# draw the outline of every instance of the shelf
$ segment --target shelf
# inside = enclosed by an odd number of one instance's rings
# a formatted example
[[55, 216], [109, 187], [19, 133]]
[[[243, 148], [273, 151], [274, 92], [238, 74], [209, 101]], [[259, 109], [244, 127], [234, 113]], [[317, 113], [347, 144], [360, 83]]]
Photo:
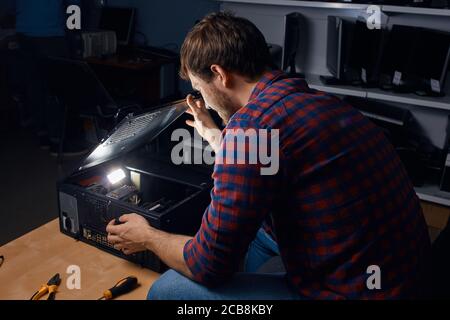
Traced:
[[[343, 9], [364, 10], [372, 4], [360, 4], [340, 2], [305, 1], [289, 0], [218, 0], [219, 2], [228, 3], [234, 3], [255, 4], [266, 5], [287, 6], [311, 8], [336, 9]], [[450, 16], [450, 9], [427, 8], [402, 6], [380, 5], [382, 11], [386, 13], [396, 13], [409, 14], [422, 15], [445, 16]]]
[[437, 185], [433, 185], [429, 184], [431, 185], [425, 185], [421, 187], [415, 187], [415, 190], [417, 195], [421, 200], [430, 202], [438, 204], [445, 206], [450, 206], [450, 193], [448, 192], [441, 191]]
[[310, 87], [311, 88], [316, 90], [323, 91], [328, 93], [340, 95], [344, 95], [356, 97], [365, 98], [367, 97], [367, 91], [363, 88], [353, 86], [333, 85], [327, 85], [322, 82], [319, 75], [310, 75], [312, 74], [306, 76], [306, 79]]
[[448, 9], [425, 8], [416, 7], [394, 6], [387, 5], [383, 5], [382, 7], [382, 11], [386, 13], [400, 13], [409, 14], [424, 15], [445, 16], [450, 16], [450, 10]]
[[366, 4], [357, 4], [351, 3], [331, 2], [309, 1], [286, 0], [218, 0], [219, 2], [228, 3], [258, 4], [263, 5], [289, 6], [298, 7], [318, 8], [333, 9], [354, 9], [358, 10], [365, 9], [369, 6]]
[[403, 103], [413, 105], [444, 110], [450, 110], [450, 96], [448, 95], [441, 97], [421, 97], [411, 93], [406, 94], [402, 93], [396, 93], [379, 89], [370, 89], [368, 92], [367, 98], [375, 99], [393, 102]]
[[450, 96], [448, 95], [441, 97], [421, 97], [411, 93], [407, 94], [381, 90], [376, 88], [366, 89], [365, 88], [347, 85], [327, 85], [323, 83], [318, 75], [307, 75], [306, 79], [311, 88], [333, 94], [344, 95], [363, 98], [367, 98], [390, 102], [402, 103], [412, 105], [443, 110], [450, 110]]

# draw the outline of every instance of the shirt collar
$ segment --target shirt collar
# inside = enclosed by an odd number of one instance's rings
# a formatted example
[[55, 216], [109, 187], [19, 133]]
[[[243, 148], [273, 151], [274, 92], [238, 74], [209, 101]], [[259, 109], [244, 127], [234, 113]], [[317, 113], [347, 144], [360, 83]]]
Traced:
[[[253, 90], [247, 105], [251, 103], [258, 98], [259, 95], [267, 88], [275, 82], [281, 79], [289, 78], [289, 75], [280, 70], [274, 70], [270, 71], [266, 71], [259, 80]], [[300, 90], [308, 91], [309, 87], [305, 81], [301, 80], [296, 83]], [[239, 110], [231, 117], [230, 122], [234, 118], [241, 114], [245, 113], [247, 109], [245, 105]], [[296, 79], [299, 80], [301, 79]]]
[[275, 81], [281, 77], [285, 76], [287, 75], [283, 72], [279, 70], [275, 70], [273, 71], [269, 71], [265, 72], [256, 85], [252, 93], [249, 101], [251, 101], [257, 98], [259, 94], [271, 84]]

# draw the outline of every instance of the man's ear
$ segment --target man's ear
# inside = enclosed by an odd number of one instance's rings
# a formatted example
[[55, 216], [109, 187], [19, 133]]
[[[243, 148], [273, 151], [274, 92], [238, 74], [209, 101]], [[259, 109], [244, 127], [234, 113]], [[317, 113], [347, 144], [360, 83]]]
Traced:
[[219, 65], [213, 64], [215, 65], [211, 65], [210, 69], [216, 78], [216, 80], [220, 82], [225, 88], [230, 88], [231, 86], [231, 76], [229, 72], [228, 72], [223, 68]]

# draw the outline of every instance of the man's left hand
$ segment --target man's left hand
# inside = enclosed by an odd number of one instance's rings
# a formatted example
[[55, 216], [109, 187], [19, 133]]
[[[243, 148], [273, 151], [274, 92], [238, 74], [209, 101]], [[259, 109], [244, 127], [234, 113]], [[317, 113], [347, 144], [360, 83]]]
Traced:
[[115, 249], [120, 250], [125, 254], [129, 255], [147, 250], [146, 244], [148, 240], [148, 236], [154, 229], [149, 224], [146, 219], [139, 215], [135, 214], [128, 214], [120, 217], [119, 221], [124, 224], [119, 225], [115, 225], [115, 220], [111, 221], [108, 225], [106, 229], [108, 233], [108, 241], [113, 244]]

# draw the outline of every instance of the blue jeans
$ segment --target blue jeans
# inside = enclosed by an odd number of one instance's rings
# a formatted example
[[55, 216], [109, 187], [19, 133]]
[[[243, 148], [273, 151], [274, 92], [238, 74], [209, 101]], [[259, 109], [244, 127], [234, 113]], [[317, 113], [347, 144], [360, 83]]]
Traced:
[[245, 261], [245, 272], [236, 274], [226, 283], [218, 287], [210, 289], [199, 284], [193, 281], [173, 270], [170, 270], [165, 273], [154, 283], [149, 292], [147, 298], [150, 300], [294, 300], [302, 298], [288, 285], [285, 273], [276, 273], [272, 274], [264, 273], [257, 273], [257, 270], [272, 257], [279, 256], [279, 250], [276, 243], [264, 230], [260, 229], [257, 234], [256, 238], [250, 245]]

